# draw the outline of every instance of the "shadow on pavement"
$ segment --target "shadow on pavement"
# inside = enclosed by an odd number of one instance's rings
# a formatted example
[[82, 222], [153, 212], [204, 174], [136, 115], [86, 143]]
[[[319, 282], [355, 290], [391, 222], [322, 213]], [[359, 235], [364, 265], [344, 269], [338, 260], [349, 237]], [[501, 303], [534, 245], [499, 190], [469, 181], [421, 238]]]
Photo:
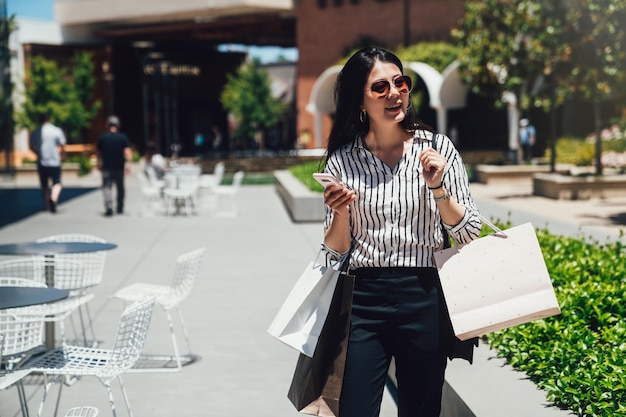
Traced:
[[[0, 205], [0, 228], [12, 223], [23, 219], [44, 210], [44, 205], [40, 189], [38, 188], [22, 188], [18, 189], [0, 189], [0, 201], [6, 202]], [[59, 204], [60, 204], [91, 191], [97, 188], [63, 188], [60, 198]]]

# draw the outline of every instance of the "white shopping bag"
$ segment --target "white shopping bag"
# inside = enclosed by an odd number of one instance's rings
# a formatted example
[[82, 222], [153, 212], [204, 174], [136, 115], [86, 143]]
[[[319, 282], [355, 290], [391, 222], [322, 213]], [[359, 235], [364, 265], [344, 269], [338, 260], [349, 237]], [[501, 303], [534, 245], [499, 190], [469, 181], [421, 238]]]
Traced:
[[528, 223], [502, 231], [487, 222], [497, 233], [465, 244], [438, 251], [434, 255], [439, 274], [444, 295], [455, 334], [460, 340], [464, 340], [538, 319], [560, 314], [560, 310], [546, 265], [532, 224]]
[[267, 332], [292, 348], [310, 357], [314, 354], [319, 336], [326, 320], [343, 262], [347, 259], [347, 255], [328, 268], [319, 263], [320, 253], [315, 260], [309, 263], [300, 276], [269, 327]]

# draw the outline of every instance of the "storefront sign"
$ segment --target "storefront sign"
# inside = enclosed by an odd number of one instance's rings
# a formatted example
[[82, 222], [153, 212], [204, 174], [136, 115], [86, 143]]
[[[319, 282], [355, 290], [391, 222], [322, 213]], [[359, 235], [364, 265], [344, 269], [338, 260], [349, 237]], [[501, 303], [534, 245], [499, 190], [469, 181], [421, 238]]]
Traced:
[[195, 65], [181, 64], [175, 64], [167, 62], [159, 62], [155, 63], [145, 64], [143, 70], [145, 75], [151, 76], [156, 75], [163, 75], [191, 77], [197, 77], [201, 75], [201, 68]]

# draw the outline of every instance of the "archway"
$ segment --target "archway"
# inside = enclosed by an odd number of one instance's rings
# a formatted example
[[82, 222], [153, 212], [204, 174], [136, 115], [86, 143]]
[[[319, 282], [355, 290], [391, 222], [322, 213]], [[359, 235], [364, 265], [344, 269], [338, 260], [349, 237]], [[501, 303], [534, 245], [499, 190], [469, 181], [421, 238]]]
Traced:
[[[428, 64], [421, 62], [410, 62], [404, 63], [405, 68], [409, 69], [422, 79], [427, 89], [430, 99], [429, 106], [437, 111], [437, 129], [444, 134], [447, 130], [447, 110], [451, 108], [464, 108], [468, 88], [462, 84], [458, 72], [458, 64], [456, 60], [446, 68], [442, 74]], [[314, 130], [313, 135], [315, 147], [321, 147], [322, 141], [322, 119], [324, 114], [333, 114], [335, 110], [333, 91], [337, 76], [343, 67], [339, 64], [328, 68], [320, 75], [314, 84], [306, 110], [314, 115]]]

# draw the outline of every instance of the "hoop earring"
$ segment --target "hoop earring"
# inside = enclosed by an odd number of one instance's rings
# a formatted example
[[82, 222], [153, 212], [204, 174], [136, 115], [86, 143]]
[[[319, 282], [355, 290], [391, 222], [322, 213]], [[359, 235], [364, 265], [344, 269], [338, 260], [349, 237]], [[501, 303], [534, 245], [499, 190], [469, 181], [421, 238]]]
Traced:
[[361, 110], [361, 112], [359, 114], [359, 119], [361, 123], [365, 123], [367, 116], [367, 114], [365, 110]]

